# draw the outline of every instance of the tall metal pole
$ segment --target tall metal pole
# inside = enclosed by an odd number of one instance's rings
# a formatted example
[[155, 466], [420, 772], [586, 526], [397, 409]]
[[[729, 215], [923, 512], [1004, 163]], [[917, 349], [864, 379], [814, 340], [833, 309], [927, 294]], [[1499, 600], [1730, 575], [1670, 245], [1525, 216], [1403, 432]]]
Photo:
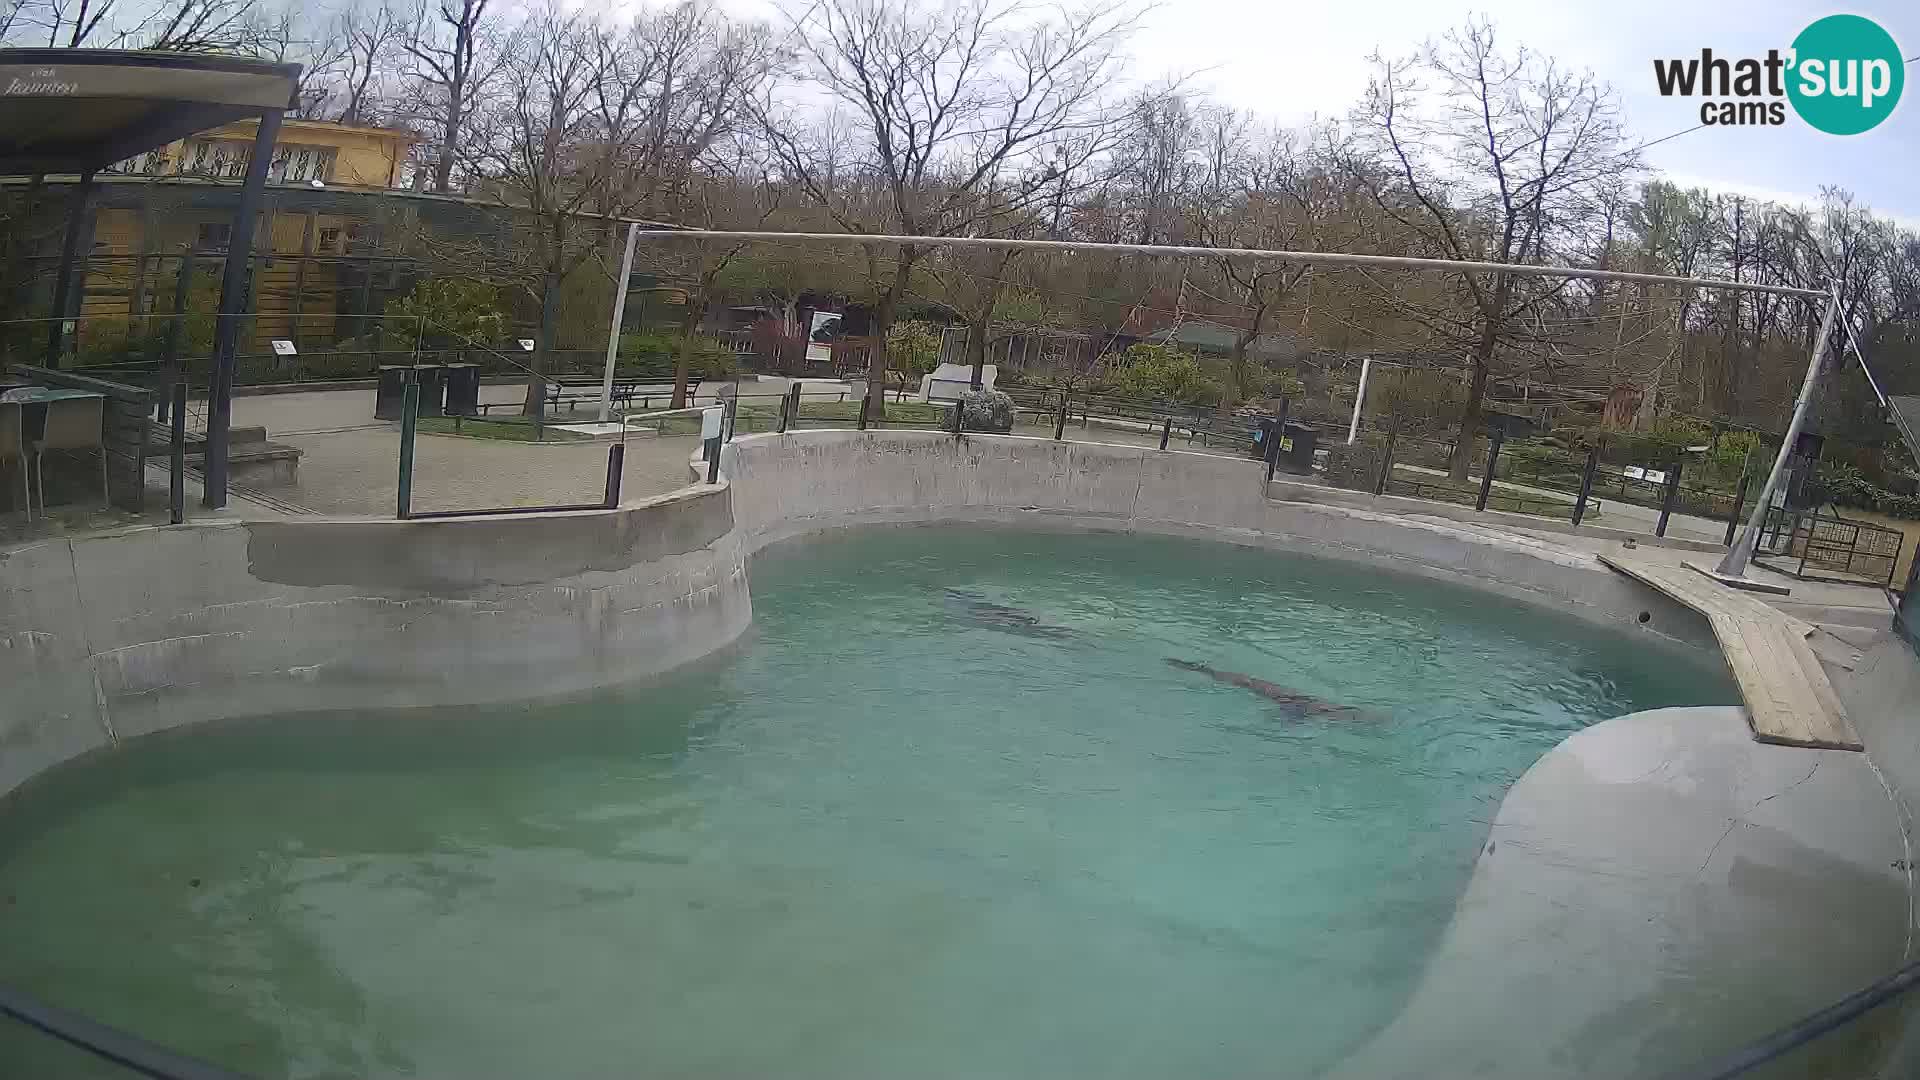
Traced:
[[216, 321], [213, 367], [209, 385], [203, 476], [203, 505], [211, 509], [223, 508], [227, 503], [229, 434], [234, 370], [243, 307], [251, 306], [247, 288], [254, 243], [255, 220], [282, 119], [282, 109], [263, 110], [231, 227]]
[[1839, 309], [1837, 286], [1829, 286], [1828, 303], [1789, 424], [1769, 475], [1760, 492], [1746, 525], [1735, 543], [1715, 568], [1716, 574], [1727, 577], [1743, 577], [1756, 547], [1759, 532], [1781, 481], [1786, 465], [1801, 432], [1815, 391], [1822, 362]]
[[628, 286], [639, 226], [637, 222], [629, 223], [620, 274], [617, 281], [603, 376], [599, 418], [602, 423], [611, 422], [612, 395], [616, 360], [628, 291]]
[[1350, 446], [1356, 441], [1358, 426], [1366, 393], [1369, 377], [1371, 361], [1371, 356], [1363, 357], [1362, 368], [1351, 418], [1347, 442]]

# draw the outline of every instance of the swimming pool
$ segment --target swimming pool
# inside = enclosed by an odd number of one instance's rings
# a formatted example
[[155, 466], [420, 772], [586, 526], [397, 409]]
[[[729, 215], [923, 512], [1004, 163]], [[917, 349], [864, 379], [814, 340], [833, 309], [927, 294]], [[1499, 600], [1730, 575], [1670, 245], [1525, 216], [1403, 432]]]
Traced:
[[[582, 700], [496, 708], [268, 718], [171, 732], [57, 771], [21, 791], [0, 821], [0, 980], [185, 1051], [264, 1076], [790, 1075], [797, 1076], [1313, 1075], [1392, 1018], [1453, 909], [1501, 792], [1538, 756], [1584, 723], [1640, 709], [1738, 700], [1719, 664], [1460, 587], [1298, 556], [1167, 539], [943, 528], [860, 531], [765, 552], [753, 565], [755, 630], [734, 650], [656, 683]], [[46, 1049], [0, 1030], [0, 1050], [30, 1065]]]

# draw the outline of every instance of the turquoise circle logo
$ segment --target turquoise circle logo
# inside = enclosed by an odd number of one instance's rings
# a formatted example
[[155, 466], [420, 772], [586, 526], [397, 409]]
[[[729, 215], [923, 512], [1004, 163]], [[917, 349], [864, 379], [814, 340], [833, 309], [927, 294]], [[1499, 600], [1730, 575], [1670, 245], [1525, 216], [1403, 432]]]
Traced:
[[1897, 105], [1904, 85], [1904, 60], [1893, 37], [1875, 22], [1862, 16], [1842, 14], [1824, 17], [1809, 25], [1794, 39], [1792, 69], [1787, 88], [1789, 100], [1800, 117], [1816, 129], [1833, 135], [1856, 135], [1870, 130], [1886, 119]]

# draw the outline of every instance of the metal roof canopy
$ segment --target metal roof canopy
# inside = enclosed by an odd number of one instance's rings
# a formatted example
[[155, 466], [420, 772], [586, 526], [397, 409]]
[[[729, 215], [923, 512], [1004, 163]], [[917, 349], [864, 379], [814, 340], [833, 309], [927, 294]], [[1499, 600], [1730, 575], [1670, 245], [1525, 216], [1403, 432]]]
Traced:
[[[73, 266], [96, 172], [110, 165], [205, 130], [250, 117], [259, 119], [232, 225], [228, 249], [239, 257], [226, 257], [217, 312], [204, 459], [203, 503], [212, 509], [226, 505], [234, 359], [252, 254], [255, 221], [282, 118], [295, 92], [300, 65], [169, 52], [38, 48], [0, 50], [0, 175], [79, 174], [80, 180], [69, 206], [48, 331], [46, 365], [59, 368], [68, 321], [77, 319], [81, 289], [75, 289]], [[169, 384], [184, 381], [184, 372], [177, 366], [162, 376]]]
[[37, 48], [0, 51], [0, 174], [86, 173], [204, 130], [287, 107], [295, 88], [300, 65], [166, 52]]

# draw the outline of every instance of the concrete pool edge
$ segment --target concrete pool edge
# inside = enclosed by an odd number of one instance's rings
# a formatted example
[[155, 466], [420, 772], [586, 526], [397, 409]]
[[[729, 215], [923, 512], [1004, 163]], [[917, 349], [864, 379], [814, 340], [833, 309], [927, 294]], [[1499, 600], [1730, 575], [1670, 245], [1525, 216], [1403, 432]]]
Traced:
[[1619, 576], [1591, 557], [1557, 548], [1544, 540], [1441, 520], [1333, 504], [1266, 499], [1260, 488], [1260, 462], [1118, 444], [1062, 442], [1019, 436], [954, 436], [934, 431], [833, 429], [746, 436], [723, 447], [721, 473], [733, 487], [736, 518], [749, 551], [853, 526], [958, 523], [1145, 533], [1264, 547], [1375, 565], [1419, 576], [1452, 581], [1648, 638], [1649, 644], [1686, 646], [1720, 658], [1707, 620], [1660, 592]]
[[474, 704], [564, 695], [646, 678], [710, 654], [741, 636], [752, 620], [744, 544], [735, 526], [725, 485], [687, 489], [610, 511], [455, 519], [226, 521], [132, 530], [44, 542], [0, 554], [0, 684], [10, 688], [0, 715], [0, 796], [59, 763], [139, 735], [205, 720], [331, 709]]
[[[1661, 1076], [1730, 1052], [1882, 977], [1899, 964], [1910, 912], [1903, 825], [1864, 754], [1773, 746], [1750, 739], [1739, 707], [1653, 709], [1603, 721], [1568, 737], [1534, 764], [1504, 797], [1454, 916], [1413, 995], [1395, 1020], [1331, 1075], [1339, 1077], [1426, 1077], [1438, 1060], [1459, 1074], [1564, 1077]], [[1865, 1076], [1885, 1047], [1856, 1039], [1825, 1050], [1863, 1070], [1821, 1074]], [[1897, 1009], [1873, 1022], [1897, 1023]]]
[[[699, 485], [612, 511], [397, 522], [377, 520], [218, 522], [56, 540], [0, 554], [0, 680], [12, 698], [0, 707], [0, 796], [47, 768], [130, 737], [200, 720], [328, 709], [531, 700], [635, 681], [712, 653], [737, 639], [753, 618], [747, 568], [752, 553], [775, 543], [853, 526], [953, 522], [1184, 536], [1359, 561], [1455, 582], [1641, 634], [1649, 644], [1714, 649], [1706, 620], [1655, 591], [1542, 540], [1375, 510], [1267, 499], [1256, 462], [1136, 447], [906, 431], [808, 431], [743, 438], [724, 449], [722, 485]], [[1505, 968], [1518, 941], [1498, 935], [1503, 922], [1538, 917], [1468, 900], [1477, 886], [1513, 904], [1543, 897], [1496, 864], [1498, 849], [1486, 853], [1414, 1003], [1381, 1034], [1383, 1054], [1398, 1025], [1417, 1023], [1419, 996]], [[1920, 747], [1900, 712], [1914, 701], [1911, 658], [1894, 650], [1860, 673], [1879, 672], [1874, 692], [1835, 672], [1836, 687], [1858, 717], [1869, 755], [1887, 747], [1894, 784], [1909, 803], [1920, 788]], [[1742, 853], [1746, 827], [1721, 807], [1744, 788], [1733, 783], [1721, 798], [1688, 802], [1683, 819], [1622, 828], [1564, 856], [1631, 876], [1670, 851], [1665, 832], [1711, 827]], [[1640, 926], [1627, 918], [1527, 944], [1542, 971], [1577, 972]], [[1632, 715], [1598, 724], [1552, 750], [1533, 768], [1548, 777], [1602, 738], [1649, 746]], [[1734, 868], [1714, 853], [1705, 861], [1724, 878], [1721, 893], [1687, 892], [1681, 875], [1664, 875], [1703, 927], [1728, 899]], [[1854, 769], [1845, 783], [1882, 801], [1852, 797], [1860, 827], [1878, 832], [1904, 812]], [[1633, 784], [1612, 784], [1558, 800], [1587, 814], [1632, 804]], [[1733, 754], [1712, 730], [1664, 723], [1688, 752]], [[1756, 794], [1763, 815], [1792, 812], [1799, 800], [1772, 790]], [[1555, 1045], [1549, 1017], [1535, 1030], [1495, 1024], [1543, 1048]], [[1610, 888], [1610, 878], [1544, 862], [1541, 871]], [[1903, 949], [1894, 928], [1862, 928], [1896, 955]], [[1517, 784], [1499, 819], [1530, 812]], [[1838, 997], [1824, 984], [1808, 987], [1807, 1009]], [[1834, 752], [1759, 747], [1754, 752], [1823, 756]], [[1760, 977], [1793, 977], [1791, 964]]]
[[[1876, 664], [1828, 671], [1866, 738], [1866, 754], [1770, 746], [1752, 740], [1742, 708], [1659, 710], [1603, 721], [1548, 751], [1500, 806], [1500, 822], [1512, 823], [1566, 810], [1613, 816], [1615, 828], [1590, 831], [1538, 866], [1533, 880], [1491, 867], [1494, 852], [1482, 850], [1469, 891], [1409, 1008], [1356, 1058], [1386, 1068], [1403, 1052], [1408, 1075], [1431, 1075], [1435, 1059], [1406, 1034], [1429, 1020], [1423, 993], [1447, 1016], [1453, 985], [1508, 970], [1511, 950], [1530, 947], [1542, 974], [1561, 977], [1561, 1000], [1585, 1000], [1582, 969], [1610, 964], [1616, 942], [1669, 941], [1711, 931], [1728, 911], [1774, 916], [1761, 941], [1797, 943], [1796, 925], [1826, 919], [1822, 896], [1779, 911], [1742, 900], [1733, 878], [1767, 864], [1746, 849], [1782, 856], [1795, 873], [1825, 869], [1837, 856], [1890, 891], [1874, 926], [1825, 925], [1855, 950], [1853, 963], [1825, 968], [1831, 979], [1806, 980], [1792, 956], [1752, 974], [1790, 988], [1771, 1009], [1701, 1055], [1730, 1049], [1889, 973], [1911, 951], [1914, 912], [1910, 807], [1920, 795], [1920, 750], [1911, 713], [1920, 696], [1920, 664], [1883, 631], [1866, 650]], [[837, 430], [749, 436], [724, 447], [720, 471], [736, 488], [736, 510], [750, 550], [847, 527], [955, 522], [1180, 535], [1366, 562], [1463, 584], [1619, 628], [1648, 631], [1645, 641], [1720, 653], [1706, 619], [1663, 594], [1548, 541], [1467, 524], [1316, 502], [1267, 499], [1256, 462], [1130, 446], [932, 432]], [[1539, 782], [1605, 746], [1622, 754], [1661, 749], [1719, 764], [1722, 779], [1712, 793], [1672, 803], [1675, 820], [1624, 824], [1643, 797], [1662, 794], [1665, 778], [1654, 761], [1638, 780], [1559, 794]], [[1615, 1075], [1546, 1060], [1553, 1048], [1578, 1040], [1592, 1020], [1591, 1009], [1518, 1025], [1492, 1007], [1481, 1023], [1435, 1022], [1436, 1030], [1475, 1033], [1484, 1041], [1460, 1051], [1486, 1065], [1520, 1065], [1504, 1075]], [[1829, 813], [1780, 787], [1726, 813], [1751, 783], [1728, 780], [1725, 769], [1747, 769], [1756, 777], [1784, 768], [1835, 775], [1850, 801], [1844, 814]], [[1541, 926], [1573, 900], [1615, 879], [1651, 881], [1614, 910], [1624, 916], [1522, 941], [1510, 925]], [[1689, 883], [1665, 868], [1682, 848], [1674, 838], [1704, 831], [1727, 838], [1695, 868], [1695, 876], [1718, 873], [1719, 884]], [[1876, 841], [1854, 844], [1829, 829], [1823, 841], [1767, 848], [1779, 834], [1840, 819]], [[1751, 966], [1736, 938], [1702, 968]], [[1616, 1075], [1639, 1075], [1685, 1065], [1685, 1061], [1643, 1062]], [[1621, 1028], [1619, 1045], [1652, 1045]], [[1920, 1060], [1912, 1033], [1897, 1052]], [[1754, 824], [1755, 812], [1787, 819]]]

